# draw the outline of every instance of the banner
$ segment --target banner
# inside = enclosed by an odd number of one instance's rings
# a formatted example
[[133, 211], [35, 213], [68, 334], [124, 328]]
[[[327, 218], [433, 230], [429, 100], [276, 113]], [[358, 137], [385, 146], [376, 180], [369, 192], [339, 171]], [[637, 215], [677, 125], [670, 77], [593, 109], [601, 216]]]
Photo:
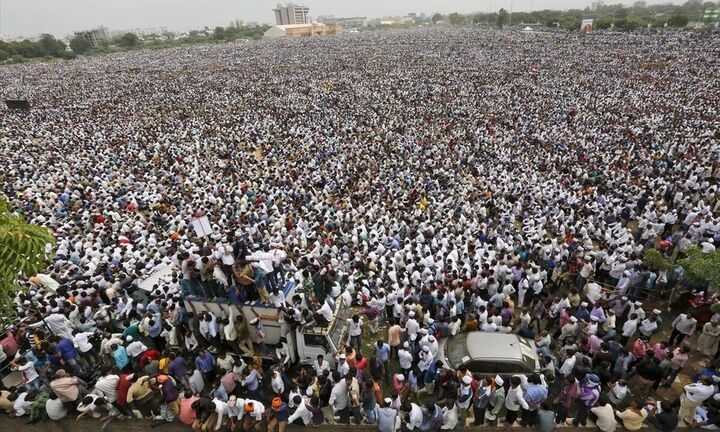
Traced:
[[580, 31], [583, 33], [589, 33], [592, 31], [593, 23], [593, 19], [583, 19], [581, 23]]

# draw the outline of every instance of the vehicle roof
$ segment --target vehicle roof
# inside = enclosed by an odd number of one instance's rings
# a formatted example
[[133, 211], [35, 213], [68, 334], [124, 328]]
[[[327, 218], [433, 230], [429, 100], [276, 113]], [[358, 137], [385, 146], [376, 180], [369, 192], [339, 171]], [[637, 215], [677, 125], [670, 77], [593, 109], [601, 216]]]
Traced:
[[521, 346], [517, 335], [511, 334], [488, 332], [479, 332], [471, 332], [467, 334], [467, 348], [469, 356], [473, 359], [484, 358], [503, 359], [522, 360]]

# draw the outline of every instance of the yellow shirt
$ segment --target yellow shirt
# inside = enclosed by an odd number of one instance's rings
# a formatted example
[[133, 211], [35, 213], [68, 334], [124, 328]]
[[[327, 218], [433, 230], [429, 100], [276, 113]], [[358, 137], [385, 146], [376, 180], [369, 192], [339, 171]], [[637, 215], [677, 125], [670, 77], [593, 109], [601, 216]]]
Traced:
[[643, 421], [647, 418], [648, 414], [645, 409], [641, 409], [640, 414], [630, 409], [626, 409], [624, 412], [616, 411], [616, 416], [622, 420], [624, 427], [628, 430], [632, 431], [642, 429]]

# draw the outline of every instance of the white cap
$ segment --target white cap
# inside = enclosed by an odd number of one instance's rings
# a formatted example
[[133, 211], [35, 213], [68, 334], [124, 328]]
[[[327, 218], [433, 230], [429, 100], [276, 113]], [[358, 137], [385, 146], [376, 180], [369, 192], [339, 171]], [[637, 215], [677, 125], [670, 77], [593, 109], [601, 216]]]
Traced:
[[643, 303], [639, 301], [635, 301], [635, 303], [634, 304], [639, 307], [642, 306]]
[[580, 305], [583, 307], [587, 307], [588, 305], [588, 303], [586, 302], [582, 302]]
[[500, 376], [496, 376], [495, 379], [495, 384], [499, 387], [503, 386], [504, 382], [503, 380]]
[[397, 374], [397, 379], [399, 382], [403, 382], [405, 379], [404, 375], [402, 374]]
[[653, 309], [653, 311], [652, 312], [657, 315], [660, 315], [662, 312], [658, 309]]
[[590, 317], [591, 321], [592, 321], [596, 322], [600, 320], [599, 319], [597, 316], [592, 316]]
[[469, 375], [465, 375], [462, 379], [462, 382], [467, 385], [470, 385], [472, 381], [472, 379]]
[[575, 323], [579, 320], [576, 317], [572, 316], [571, 318], [570, 316], [570, 321], [574, 323]]

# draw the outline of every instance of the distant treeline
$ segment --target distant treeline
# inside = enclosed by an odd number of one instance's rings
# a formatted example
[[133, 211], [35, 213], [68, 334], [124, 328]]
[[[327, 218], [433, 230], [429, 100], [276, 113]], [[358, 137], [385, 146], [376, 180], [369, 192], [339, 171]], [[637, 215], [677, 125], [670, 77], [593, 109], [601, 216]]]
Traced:
[[521, 23], [540, 23], [549, 27], [557, 27], [569, 30], [579, 29], [582, 19], [594, 19], [594, 29], [607, 29], [611, 27], [617, 30], [631, 31], [649, 27], [655, 29], [668, 27], [673, 28], [683, 28], [693, 21], [702, 21], [704, 11], [718, 9], [718, 3], [709, 1], [691, 0], [682, 5], [663, 4], [649, 5], [644, 1], [638, 1], [629, 7], [619, 4], [603, 5], [595, 8], [573, 9], [565, 11], [549, 10], [542, 10], [530, 12], [513, 12], [511, 16], [504, 8], [497, 12], [469, 14], [465, 15], [457, 13], [446, 15], [435, 14], [427, 20], [436, 23], [443, 21], [455, 25], [485, 24], [503, 26], [510, 24], [516, 25]]
[[229, 26], [193, 31], [184, 36], [177, 37], [175, 33], [166, 33], [161, 35], [151, 34], [141, 38], [133, 33], [127, 33], [115, 38], [101, 41], [99, 47], [93, 48], [90, 42], [81, 36], [77, 36], [70, 40], [69, 46], [64, 42], [49, 34], [44, 34], [36, 41], [26, 40], [8, 42], [0, 41], [0, 63], [20, 63], [33, 60], [72, 59], [79, 55], [92, 55], [102, 53], [112, 53], [144, 48], [155, 49], [160, 49], [181, 46], [190, 44], [215, 43], [245, 39], [260, 39], [269, 26]]

